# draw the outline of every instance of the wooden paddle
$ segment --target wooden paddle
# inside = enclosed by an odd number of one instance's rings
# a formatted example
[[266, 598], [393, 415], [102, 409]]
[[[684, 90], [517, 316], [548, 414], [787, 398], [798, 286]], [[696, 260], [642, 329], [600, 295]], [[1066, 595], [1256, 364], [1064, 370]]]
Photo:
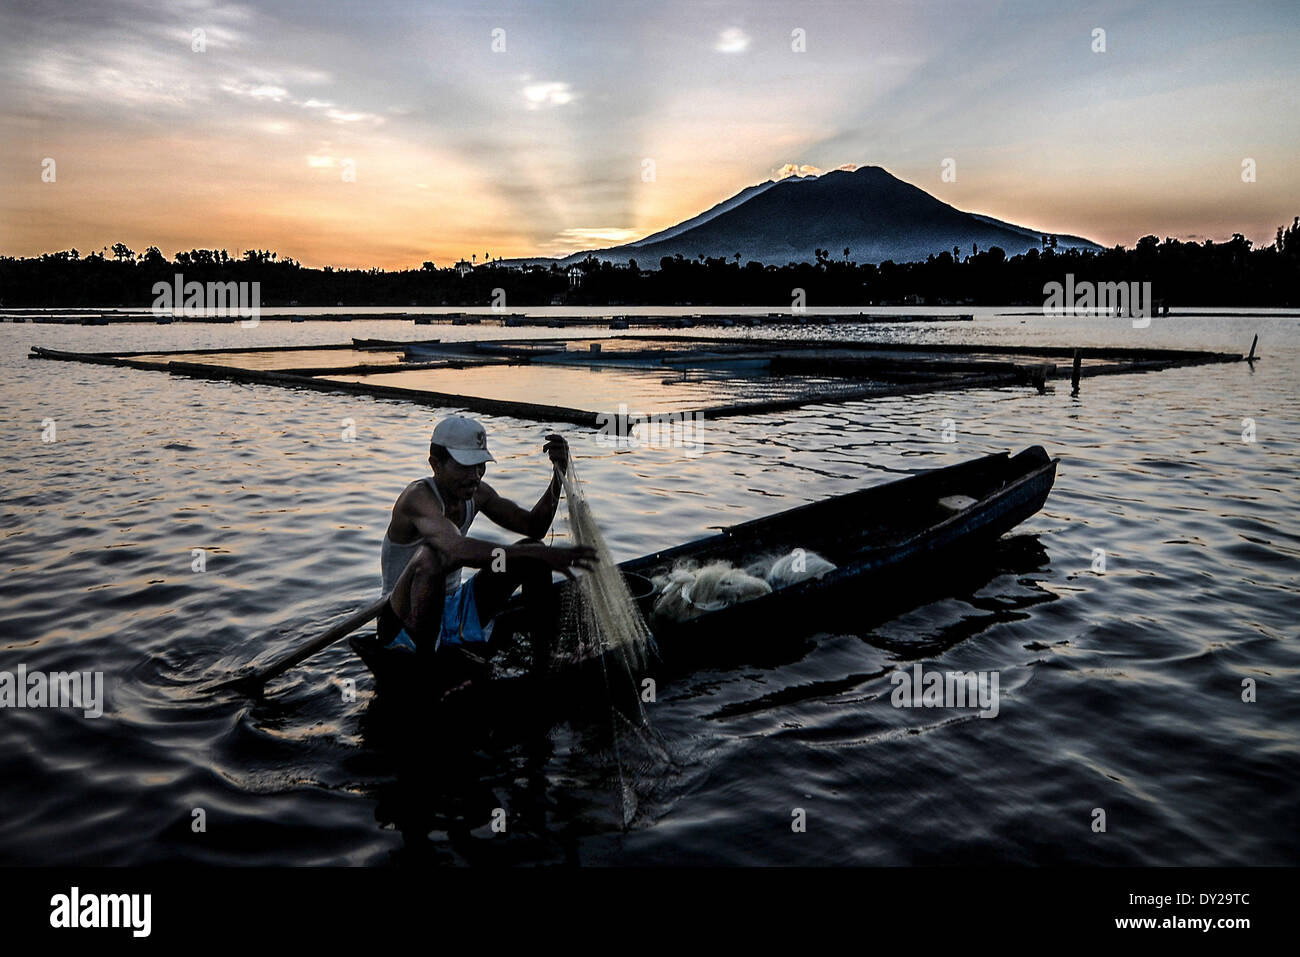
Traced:
[[247, 694], [258, 694], [265, 683], [348, 635], [377, 617], [388, 601], [387, 594], [371, 605], [361, 609], [305, 644], [255, 672], [211, 686], [208, 691], [233, 690]]

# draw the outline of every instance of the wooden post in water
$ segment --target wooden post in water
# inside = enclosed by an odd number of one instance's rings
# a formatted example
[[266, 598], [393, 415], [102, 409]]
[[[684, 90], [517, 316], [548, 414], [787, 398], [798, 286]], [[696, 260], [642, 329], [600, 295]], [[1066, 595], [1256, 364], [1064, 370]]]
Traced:
[[1258, 334], [1255, 333], [1249, 353], [1246, 359], [1247, 362], [1252, 364], [1256, 359], [1256, 349], [1258, 341]]
[[1076, 397], [1079, 393], [1079, 385], [1081, 370], [1081, 355], [1080, 350], [1075, 349], [1073, 355], [1073, 361], [1071, 381], [1072, 387], [1071, 395]]

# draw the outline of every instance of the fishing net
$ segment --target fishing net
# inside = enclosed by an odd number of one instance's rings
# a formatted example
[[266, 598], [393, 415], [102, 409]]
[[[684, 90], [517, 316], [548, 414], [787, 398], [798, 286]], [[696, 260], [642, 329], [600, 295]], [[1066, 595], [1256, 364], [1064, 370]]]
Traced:
[[662, 778], [662, 767], [673, 762], [664, 742], [651, 727], [643, 704], [641, 676], [655, 650], [652, 634], [600, 531], [570, 455], [563, 478], [572, 543], [591, 547], [598, 558], [593, 572], [579, 573], [577, 581], [568, 583], [562, 594], [556, 647], [557, 665], [598, 661], [610, 715], [608, 743], [615, 768], [624, 829], [632, 825], [640, 807], [638, 785]]
[[596, 569], [579, 577], [563, 594], [558, 652], [571, 661], [582, 661], [598, 656], [613, 660], [631, 673], [645, 668], [653, 646], [653, 638], [622, 573], [615, 562], [596, 521], [582, 485], [577, 476], [573, 456], [569, 456], [568, 466], [562, 478], [567, 502], [570, 531], [575, 545], [592, 547], [597, 557]]
[[836, 570], [836, 566], [816, 553], [797, 547], [788, 554], [760, 558], [741, 568], [723, 559], [700, 566], [689, 560], [676, 563], [667, 571], [655, 576], [653, 580], [657, 593], [653, 614], [654, 621], [685, 622], [704, 614], [757, 598], [812, 578], [818, 578]]

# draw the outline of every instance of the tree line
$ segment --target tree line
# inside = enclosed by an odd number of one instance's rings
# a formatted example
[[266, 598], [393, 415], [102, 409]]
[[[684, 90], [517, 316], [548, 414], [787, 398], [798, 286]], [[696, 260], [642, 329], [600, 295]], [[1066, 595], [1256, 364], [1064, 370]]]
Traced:
[[807, 306], [924, 305], [1042, 305], [1045, 285], [1073, 274], [1076, 282], [1151, 282], [1153, 296], [1172, 306], [1300, 306], [1300, 216], [1288, 227], [1278, 227], [1275, 243], [1257, 249], [1239, 233], [1222, 243], [1143, 237], [1131, 248], [1120, 246], [1099, 251], [1036, 249], [1008, 257], [1003, 249], [943, 252], [918, 262], [856, 263], [847, 248], [840, 257], [818, 248], [812, 262], [780, 266], [740, 261], [740, 256], [663, 257], [655, 269], [643, 269], [634, 258], [618, 263], [589, 257], [574, 268], [549, 263], [515, 267], [492, 261], [468, 270], [425, 262], [421, 268], [404, 270], [309, 268], [269, 250], [247, 250], [235, 257], [223, 249], [193, 249], [168, 259], [154, 245], [139, 254], [120, 243], [83, 256], [75, 249], [26, 258], [0, 257], [0, 307], [151, 306], [155, 282], [171, 283], [179, 271], [187, 282], [260, 282], [262, 306], [487, 306], [502, 288], [509, 308], [544, 305], [720, 305], [789, 307], [796, 290], [803, 289]]

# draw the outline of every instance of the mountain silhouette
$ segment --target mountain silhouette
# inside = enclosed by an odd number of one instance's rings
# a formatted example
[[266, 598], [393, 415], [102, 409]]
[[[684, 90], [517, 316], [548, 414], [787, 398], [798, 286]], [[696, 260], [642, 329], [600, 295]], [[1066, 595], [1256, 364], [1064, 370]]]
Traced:
[[[815, 249], [824, 249], [837, 260], [848, 247], [851, 260], [862, 263], [921, 261], [957, 247], [964, 257], [976, 246], [982, 251], [998, 246], [1009, 256], [1040, 247], [1044, 232], [957, 209], [877, 166], [864, 166], [853, 171], [837, 170], [818, 176], [795, 177], [753, 185], [695, 217], [632, 243], [576, 253], [557, 260], [563, 265], [579, 262], [590, 255], [620, 264], [635, 258], [643, 268], [656, 268], [663, 257], [732, 257], [739, 252], [741, 262], [755, 261], [775, 265], [815, 261]], [[1081, 237], [1057, 235], [1057, 248], [1101, 249], [1099, 245]]]

